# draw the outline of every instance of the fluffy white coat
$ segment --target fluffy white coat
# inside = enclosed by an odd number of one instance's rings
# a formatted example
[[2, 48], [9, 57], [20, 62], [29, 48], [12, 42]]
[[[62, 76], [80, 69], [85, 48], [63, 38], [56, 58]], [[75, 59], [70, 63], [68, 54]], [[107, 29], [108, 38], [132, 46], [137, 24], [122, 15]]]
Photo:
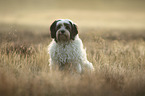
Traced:
[[61, 69], [61, 64], [69, 64], [73, 65], [71, 66], [71, 70], [74, 70], [78, 72], [79, 73], [81, 73], [87, 70], [89, 71], [93, 71], [94, 68], [93, 67], [92, 63], [91, 63], [87, 60], [86, 51], [83, 47], [83, 45], [82, 41], [79, 37], [78, 35], [74, 38], [76, 39], [68, 42], [58, 43], [57, 43], [53, 40], [50, 44], [48, 49], [50, 57], [50, 66], [51, 70], [54, 70], [60, 66]]

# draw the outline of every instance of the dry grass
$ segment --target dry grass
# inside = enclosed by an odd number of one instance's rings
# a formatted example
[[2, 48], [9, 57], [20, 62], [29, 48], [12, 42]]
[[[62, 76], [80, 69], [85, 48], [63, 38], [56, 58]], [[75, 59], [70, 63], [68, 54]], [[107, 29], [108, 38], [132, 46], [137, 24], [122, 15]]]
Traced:
[[[145, 11], [144, 0], [75, 0], [54, 0], [3, 0], [0, 4], [0, 96], [145, 96], [145, 25]], [[83, 41], [87, 49], [87, 54], [88, 58], [93, 64], [96, 70], [93, 74], [89, 74], [77, 75], [78, 74], [71, 75], [64, 72], [59, 72], [51, 73], [49, 69], [49, 65], [48, 61], [49, 57], [47, 53], [47, 47], [51, 40], [48, 32], [49, 28], [48, 27], [54, 20], [60, 18], [68, 18], [72, 20], [78, 24], [80, 37]]]
[[0, 46], [1, 46], [0, 53], [0, 96], [97, 96], [144, 96], [145, 94], [145, 50], [145, 40], [144, 42], [145, 37], [143, 33], [144, 31], [138, 31], [138, 32], [130, 30], [93, 30], [87, 29], [90, 33], [86, 32], [84, 33], [80, 32], [80, 36], [84, 43], [87, 48], [88, 59], [92, 62], [95, 67], [95, 71], [93, 74], [75, 75], [70, 75], [66, 73], [62, 72], [58, 72], [52, 73], [49, 71], [48, 60], [49, 57], [47, 53], [47, 46], [51, 39], [47, 35], [49, 33], [45, 32], [40, 33], [42, 34], [32, 31], [27, 32], [23, 30], [17, 30], [17, 32], [13, 31], [8, 34], [4, 32], [0, 32], [1, 39]]

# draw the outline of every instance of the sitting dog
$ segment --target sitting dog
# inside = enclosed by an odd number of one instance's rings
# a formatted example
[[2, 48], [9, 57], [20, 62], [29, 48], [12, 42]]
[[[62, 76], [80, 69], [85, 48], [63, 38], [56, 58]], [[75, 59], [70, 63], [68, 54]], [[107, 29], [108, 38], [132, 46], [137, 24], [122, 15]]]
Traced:
[[83, 45], [82, 41], [79, 37], [78, 34], [78, 30], [76, 24], [74, 24], [71, 20], [65, 19], [58, 19], [60, 20], [55, 20], [50, 27], [50, 32], [52, 40], [53, 39], [48, 48], [48, 50], [50, 57], [50, 69], [53, 70], [59, 69], [60, 70], [67, 70], [73, 72], [81, 73], [85, 71], [93, 71], [94, 69], [93, 65], [87, 60], [86, 51], [83, 47]]

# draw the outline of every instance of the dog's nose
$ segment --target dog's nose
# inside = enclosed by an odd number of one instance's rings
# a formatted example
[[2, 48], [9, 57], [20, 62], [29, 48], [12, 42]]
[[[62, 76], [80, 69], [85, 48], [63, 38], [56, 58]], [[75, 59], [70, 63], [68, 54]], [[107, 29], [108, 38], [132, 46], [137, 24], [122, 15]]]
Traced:
[[61, 30], [62, 35], [64, 33], [66, 32], [63, 30]]

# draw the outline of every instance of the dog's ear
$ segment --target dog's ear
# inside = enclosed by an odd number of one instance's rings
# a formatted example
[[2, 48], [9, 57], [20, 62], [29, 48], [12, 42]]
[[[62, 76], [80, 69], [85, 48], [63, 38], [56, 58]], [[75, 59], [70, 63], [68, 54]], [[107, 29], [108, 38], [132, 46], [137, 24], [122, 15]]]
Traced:
[[57, 20], [56, 20], [51, 24], [50, 29], [51, 38], [55, 38], [56, 36], [56, 23], [59, 21]]
[[74, 40], [76, 35], [78, 34], [78, 29], [76, 24], [70, 22], [72, 26], [71, 39]]
[[78, 34], [78, 29], [76, 24], [73, 24], [73, 27], [72, 38], [74, 40], [76, 35]]

